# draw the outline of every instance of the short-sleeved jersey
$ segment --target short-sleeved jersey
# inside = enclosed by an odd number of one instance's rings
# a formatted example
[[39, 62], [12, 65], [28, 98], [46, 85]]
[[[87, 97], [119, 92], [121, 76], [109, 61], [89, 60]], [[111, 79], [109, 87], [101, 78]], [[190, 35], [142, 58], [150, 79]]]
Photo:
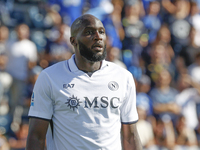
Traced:
[[74, 55], [68, 60], [60, 62], [42, 71], [37, 80], [33, 91], [29, 115], [31, 117], [36, 117], [44, 119], [51, 120], [51, 128], [49, 128], [47, 135], [47, 146], [48, 150], [84, 150], [82, 149], [93, 150], [105, 149], [114, 150], [121, 150], [121, 123], [128, 124], [137, 122], [138, 118], [136, 107], [136, 94], [135, 85], [132, 74], [123, 68], [118, 66], [113, 63], [103, 60], [102, 63], [101, 68], [93, 73], [92, 76], [88, 76], [88, 74], [78, 69], [75, 63]]

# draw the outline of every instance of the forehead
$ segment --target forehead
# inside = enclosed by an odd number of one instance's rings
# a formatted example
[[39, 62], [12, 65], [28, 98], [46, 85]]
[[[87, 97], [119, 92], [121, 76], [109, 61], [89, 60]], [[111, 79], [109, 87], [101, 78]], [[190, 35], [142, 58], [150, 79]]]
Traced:
[[71, 35], [72, 37], [76, 36], [81, 33], [86, 29], [89, 28], [101, 29], [103, 28], [105, 30], [103, 25], [101, 21], [97, 18], [91, 15], [85, 15], [80, 17], [74, 21], [71, 27]]
[[79, 21], [82, 22], [80, 24], [80, 28], [79, 29], [83, 30], [87, 28], [104, 28], [104, 27], [101, 21], [97, 19], [92, 17], [89, 17], [87, 18]]

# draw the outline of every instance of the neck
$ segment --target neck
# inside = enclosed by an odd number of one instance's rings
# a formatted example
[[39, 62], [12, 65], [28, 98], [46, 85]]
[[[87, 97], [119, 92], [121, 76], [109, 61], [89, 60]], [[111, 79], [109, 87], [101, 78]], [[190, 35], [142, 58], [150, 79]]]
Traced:
[[167, 85], [160, 85], [159, 88], [161, 91], [164, 91], [169, 89], [169, 86]]
[[93, 62], [92, 62], [88, 60], [83, 57], [77, 58], [79, 57], [75, 56], [75, 62], [79, 70], [82, 70], [86, 72], [93, 72], [100, 69], [102, 62], [103, 61]]
[[26, 39], [27, 38], [18, 38], [18, 41], [22, 41]]

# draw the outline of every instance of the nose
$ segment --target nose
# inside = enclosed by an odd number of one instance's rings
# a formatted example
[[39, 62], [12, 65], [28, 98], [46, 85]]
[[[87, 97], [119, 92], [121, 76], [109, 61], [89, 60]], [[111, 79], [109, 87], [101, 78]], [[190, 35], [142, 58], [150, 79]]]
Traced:
[[103, 38], [102, 37], [103, 35], [98, 32], [100, 31], [96, 31], [94, 35], [94, 38], [92, 39], [97, 40], [102, 40]]

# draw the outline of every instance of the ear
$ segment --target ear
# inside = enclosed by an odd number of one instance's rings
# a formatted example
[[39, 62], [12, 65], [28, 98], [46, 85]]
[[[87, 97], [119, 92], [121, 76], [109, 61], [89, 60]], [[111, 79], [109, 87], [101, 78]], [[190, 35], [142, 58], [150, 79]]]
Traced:
[[76, 37], [70, 37], [70, 41], [73, 46], [77, 46], [77, 42], [75, 38]]

